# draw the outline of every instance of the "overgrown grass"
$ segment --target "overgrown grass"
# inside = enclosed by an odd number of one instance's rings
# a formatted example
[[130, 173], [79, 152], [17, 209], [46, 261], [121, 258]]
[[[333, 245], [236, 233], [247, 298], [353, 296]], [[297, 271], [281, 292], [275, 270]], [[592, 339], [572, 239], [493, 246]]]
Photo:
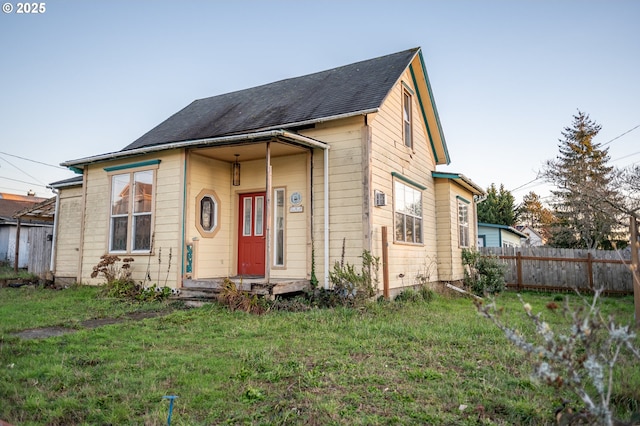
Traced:
[[0, 262], [0, 280], [11, 279], [27, 279], [31, 280], [32, 279], [37, 282], [38, 278], [36, 275], [30, 273], [24, 269], [20, 269], [16, 272], [14, 269], [14, 267], [5, 262]]
[[[478, 315], [470, 299], [437, 296], [429, 303], [380, 303], [359, 310], [344, 308], [299, 312], [274, 312], [257, 316], [212, 305], [133, 323], [107, 326], [43, 340], [23, 340], [3, 334], [0, 340], [0, 418], [19, 425], [122, 424], [166, 425], [169, 402], [161, 396], [177, 394], [172, 420], [173, 425], [248, 424], [372, 425], [405, 424], [552, 424], [554, 409], [562, 402], [550, 387], [530, 381], [530, 365], [524, 355], [509, 345], [500, 331]], [[637, 410], [640, 375], [636, 365], [623, 363], [616, 395], [621, 410]], [[603, 311], [615, 314], [620, 322], [627, 323], [633, 319], [633, 298], [604, 299]], [[512, 323], [528, 326], [514, 292], [498, 296], [499, 303]], [[539, 312], [555, 295], [525, 294], [525, 299]], [[22, 293], [40, 306], [47, 303], [50, 295], [66, 294], [73, 297], [74, 292]], [[17, 309], [8, 309], [4, 290], [0, 295], [0, 324]], [[69, 321], [87, 313], [70, 303], [67, 319], [59, 313], [56, 321]], [[550, 323], [564, 324], [559, 312], [545, 311], [543, 315]], [[85, 311], [96, 309], [97, 301], [85, 297]], [[19, 309], [29, 309], [30, 303], [23, 303]], [[44, 321], [34, 318], [33, 327]], [[574, 401], [569, 393], [560, 396]]]
[[61, 290], [52, 290], [37, 286], [25, 286], [18, 288], [0, 288], [0, 338], [5, 337], [9, 333], [30, 328], [54, 326], [64, 326], [73, 327], [82, 321], [91, 319], [108, 317], [117, 318], [127, 313], [143, 310], [155, 310], [162, 309], [164, 305], [160, 303], [152, 303], [140, 304], [126, 303], [114, 298], [98, 297], [101, 291], [101, 287], [84, 286], [74, 286]]

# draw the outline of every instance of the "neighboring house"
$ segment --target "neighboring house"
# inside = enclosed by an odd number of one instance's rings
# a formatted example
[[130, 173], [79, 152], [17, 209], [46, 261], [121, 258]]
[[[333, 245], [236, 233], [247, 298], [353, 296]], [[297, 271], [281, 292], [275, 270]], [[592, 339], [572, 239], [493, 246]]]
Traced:
[[527, 235], [513, 227], [499, 224], [478, 223], [478, 247], [522, 247], [522, 239], [526, 240]]
[[133, 275], [136, 280], [149, 279], [175, 288], [201, 280], [226, 277], [259, 278], [267, 284], [290, 280], [309, 283], [313, 270], [321, 286], [329, 287], [329, 271], [341, 260], [360, 267], [363, 250], [388, 261], [379, 271], [379, 290], [393, 293], [406, 286], [422, 282], [462, 280], [461, 248], [476, 245], [475, 197], [485, 193], [464, 175], [436, 172], [436, 166], [450, 162], [421, 50], [417, 48], [317, 73], [194, 101], [122, 150], [62, 163], [83, 176], [52, 184], [58, 191], [59, 200], [54, 271], [57, 277], [89, 283], [102, 282], [90, 277], [92, 269], [106, 252], [134, 258]]
[[545, 242], [544, 238], [534, 229], [528, 225], [517, 225], [515, 228], [519, 231], [525, 234], [527, 237], [521, 239], [521, 246], [537, 247], [544, 246]]
[[34, 206], [48, 199], [29, 195], [25, 196], [16, 194], [0, 193], [0, 262], [5, 262], [13, 266], [15, 262], [16, 252], [16, 242], [18, 249], [18, 268], [25, 268], [28, 266], [29, 256], [29, 243], [27, 230], [31, 227], [36, 227], [47, 226], [40, 221], [36, 220], [26, 220], [21, 223], [22, 232], [18, 232], [18, 219], [13, 216], [23, 210]]

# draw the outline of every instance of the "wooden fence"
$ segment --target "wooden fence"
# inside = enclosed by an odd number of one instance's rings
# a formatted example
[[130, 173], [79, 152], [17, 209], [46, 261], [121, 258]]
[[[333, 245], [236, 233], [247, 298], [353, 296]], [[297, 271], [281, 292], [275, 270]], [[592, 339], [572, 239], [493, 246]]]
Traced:
[[487, 247], [479, 249], [482, 254], [498, 256], [507, 266], [505, 277], [507, 287], [519, 290], [528, 289], [554, 291], [572, 291], [589, 292], [602, 287], [605, 293], [612, 294], [633, 294], [633, 278], [630, 267], [631, 261], [631, 250], [616, 251], [569, 249], [562, 249], [543, 247], [498, 248]]
[[52, 246], [52, 226], [44, 226], [42, 227], [30, 227], [28, 230], [28, 249], [29, 253], [28, 262], [28, 272], [38, 275], [40, 278], [44, 278], [50, 269], [50, 262]]

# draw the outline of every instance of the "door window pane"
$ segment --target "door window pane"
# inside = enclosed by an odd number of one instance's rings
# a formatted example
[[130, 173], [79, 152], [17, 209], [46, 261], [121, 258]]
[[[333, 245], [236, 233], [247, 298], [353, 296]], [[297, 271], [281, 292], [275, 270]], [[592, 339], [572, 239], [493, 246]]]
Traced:
[[264, 218], [264, 196], [256, 196], [255, 199], [255, 225], [254, 232], [256, 236], [263, 236]]
[[243, 236], [252, 236], [252, 198], [248, 197], [244, 198], [243, 205]]

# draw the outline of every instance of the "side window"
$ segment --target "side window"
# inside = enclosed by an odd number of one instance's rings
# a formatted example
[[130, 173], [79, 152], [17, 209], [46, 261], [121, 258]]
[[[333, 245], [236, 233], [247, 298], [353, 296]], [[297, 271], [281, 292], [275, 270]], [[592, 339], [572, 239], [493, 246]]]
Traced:
[[403, 89], [403, 135], [405, 146], [412, 148], [412, 97], [410, 93], [405, 89]]
[[111, 196], [109, 252], [150, 252], [153, 216], [154, 176], [154, 170], [146, 170], [128, 173], [111, 175]]
[[422, 192], [410, 186], [404, 184], [395, 180], [394, 189], [394, 203], [395, 241], [399, 242], [418, 243], [422, 243], [423, 239], [422, 194]]
[[459, 246], [462, 248], [469, 248], [469, 218], [468, 214], [469, 206], [464, 202], [458, 199], [458, 216], [459, 238]]
[[274, 266], [284, 266], [284, 236], [285, 228], [284, 224], [285, 220], [285, 189], [279, 188], [274, 190], [274, 234], [275, 232], [274, 241]]

